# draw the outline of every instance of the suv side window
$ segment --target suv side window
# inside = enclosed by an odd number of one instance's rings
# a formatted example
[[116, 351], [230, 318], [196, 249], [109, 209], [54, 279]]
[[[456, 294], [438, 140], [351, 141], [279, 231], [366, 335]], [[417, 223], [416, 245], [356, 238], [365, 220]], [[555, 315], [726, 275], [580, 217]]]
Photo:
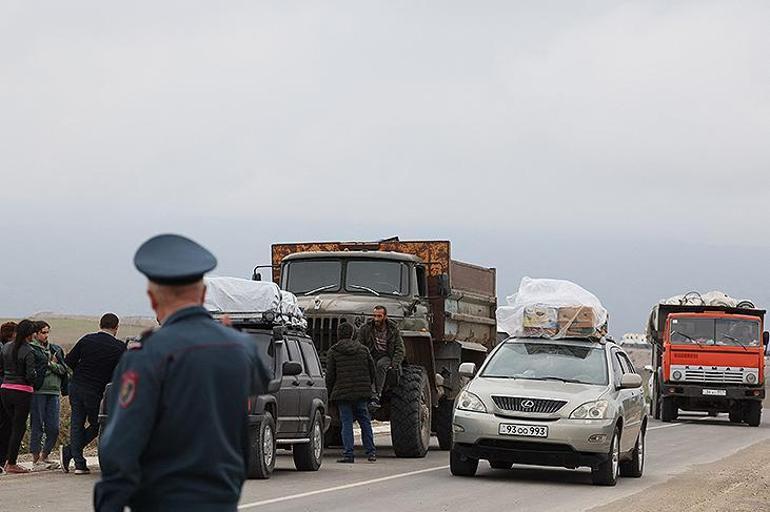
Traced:
[[322, 375], [320, 364], [317, 354], [312, 343], [308, 340], [301, 340], [299, 344], [302, 353], [304, 357], [305, 365], [310, 376], [315, 377], [321, 377]]
[[292, 339], [287, 339], [286, 344], [288, 350], [290, 361], [298, 362], [304, 367], [302, 357], [296, 340]]
[[611, 359], [613, 370], [613, 380], [616, 386], [620, 384], [621, 378], [624, 372], [622, 365], [618, 356], [618, 350], [612, 350], [611, 355]]
[[617, 354], [620, 359], [622, 366], [623, 364], [624, 373], [635, 374], [637, 373], [632, 363], [626, 354], [622, 352], [618, 352]]

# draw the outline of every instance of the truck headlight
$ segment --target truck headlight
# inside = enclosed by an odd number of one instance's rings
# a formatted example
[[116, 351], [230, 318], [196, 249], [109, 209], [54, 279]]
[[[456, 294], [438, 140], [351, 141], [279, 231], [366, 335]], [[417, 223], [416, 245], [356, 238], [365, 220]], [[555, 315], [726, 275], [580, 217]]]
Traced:
[[674, 380], [681, 380], [682, 378], [682, 372], [678, 370], [675, 370], [672, 374], [673, 381]]
[[457, 409], [461, 410], [487, 413], [486, 407], [479, 397], [474, 394], [467, 391], [462, 391], [457, 400]]
[[747, 383], [751, 384], [755, 384], [757, 382], [757, 378], [755, 374], [751, 373], [750, 373], [746, 375], [746, 379]]
[[597, 400], [599, 401], [588, 402], [581, 405], [570, 414], [570, 418], [575, 419], [579, 419], [598, 420], [607, 418], [607, 413], [609, 408], [609, 404], [607, 400]]

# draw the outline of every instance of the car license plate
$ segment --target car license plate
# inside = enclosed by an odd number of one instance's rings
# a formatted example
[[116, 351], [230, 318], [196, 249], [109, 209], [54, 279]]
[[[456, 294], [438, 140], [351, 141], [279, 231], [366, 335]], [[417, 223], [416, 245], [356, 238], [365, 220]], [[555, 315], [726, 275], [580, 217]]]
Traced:
[[513, 424], [499, 424], [499, 434], [506, 435], [530, 437], [539, 437], [544, 438], [548, 437], [548, 427], [544, 426], [523, 425]]
[[722, 389], [703, 389], [702, 391], [702, 395], [715, 396], [726, 396], [726, 390]]

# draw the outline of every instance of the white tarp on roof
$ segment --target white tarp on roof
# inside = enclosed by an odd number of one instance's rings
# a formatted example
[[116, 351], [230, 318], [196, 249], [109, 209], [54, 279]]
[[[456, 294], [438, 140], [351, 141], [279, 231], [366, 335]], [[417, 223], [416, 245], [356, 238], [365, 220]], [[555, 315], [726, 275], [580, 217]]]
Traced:
[[608, 314], [597, 297], [573, 282], [553, 279], [536, 279], [524, 277], [521, 282], [517, 293], [506, 298], [508, 304], [497, 309], [498, 330], [505, 332], [512, 336], [527, 337], [531, 336], [551, 338], [578, 337], [598, 337], [605, 334]]
[[243, 313], [256, 312], [270, 312], [281, 313], [282, 296], [281, 291], [275, 283], [263, 281], [256, 281], [232, 277], [206, 277], [205, 282], [207, 289], [204, 303], [204, 307], [211, 312]]

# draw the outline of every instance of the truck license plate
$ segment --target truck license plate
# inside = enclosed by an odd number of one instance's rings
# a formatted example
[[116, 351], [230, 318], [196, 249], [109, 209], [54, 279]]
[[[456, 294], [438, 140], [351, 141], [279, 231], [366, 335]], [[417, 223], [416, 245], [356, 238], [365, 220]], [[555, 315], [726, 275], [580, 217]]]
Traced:
[[532, 437], [537, 437], [546, 438], [548, 435], [548, 427], [544, 426], [523, 425], [511, 424], [499, 424], [499, 434], [506, 435]]
[[702, 391], [702, 395], [715, 396], [726, 396], [726, 390], [722, 389], [703, 389]]

